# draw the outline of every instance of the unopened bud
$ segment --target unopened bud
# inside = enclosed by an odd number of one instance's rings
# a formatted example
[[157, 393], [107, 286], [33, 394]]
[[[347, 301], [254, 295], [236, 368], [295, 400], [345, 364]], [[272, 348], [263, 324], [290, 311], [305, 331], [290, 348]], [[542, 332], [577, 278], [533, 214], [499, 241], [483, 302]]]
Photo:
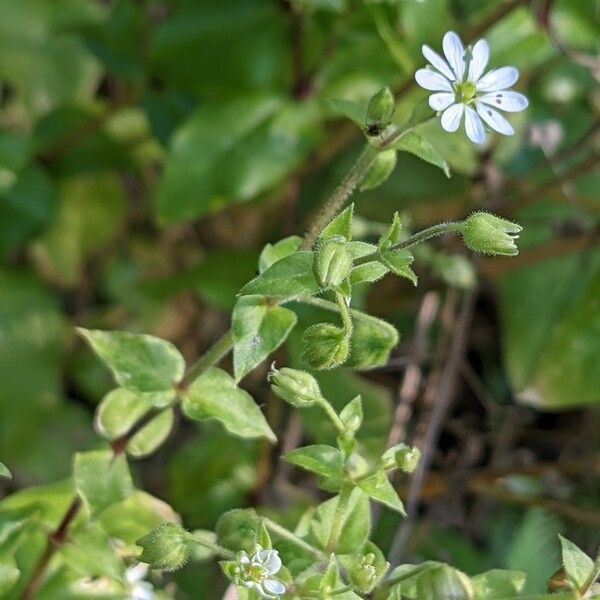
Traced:
[[322, 397], [318, 383], [314, 377], [307, 372], [285, 367], [279, 370], [272, 366], [269, 375], [269, 380], [275, 394], [293, 406], [300, 408], [310, 406], [316, 403]]
[[302, 339], [304, 343], [304, 358], [314, 369], [330, 369], [338, 366], [342, 364], [347, 360], [350, 349], [350, 340], [345, 329], [339, 327], [332, 324], [325, 323], [321, 323], [312, 326], [306, 329], [303, 334]]
[[406, 473], [412, 473], [416, 468], [420, 460], [421, 454], [420, 450], [415, 447], [410, 447], [404, 443], [400, 443], [386, 450], [381, 459], [382, 467], [386, 470], [391, 470], [397, 468]]
[[395, 168], [397, 159], [397, 153], [395, 149], [389, 149], [381, 152], [377, 155], [366, 174], [360, 186], [361, 191], [372, 189], [377, 187], [387, 180]]
[[382, 553], [373, 543], [368, 542], [360, 553], [354, 557], [348, 571], [352, 583], [361, 593], [366, 594], [370, 593], [381, 580], [385, 574], [389, 566]]
[[151, 568], [169, 571], [177, 570], [185, 564], [189, 558], [191, 551], [192, 538], [191, 534], [178, 524], [169, 522], [159, 526], [146, 535], [136, 541], [137, 545], [142, 547], [143, 551], [140, 557], [141, 561], [149, 564]]
[[389, 124], [395, 109], [394, 104], [394, 97], [389, 87], [385, 87], [374, 95], [370, 100], [367, 109], [367, 118], [366, 120], [367, 132], [372, 132], [374, 127], [378, 132]]
[[320, 241], [315, 250], [313, 265], [313, 272], [317, 281], [322, 288], [337, 288], [348, 276], [352, 268], [352, 261], [346, 249], [346, 241], [344, 237], [340, 235], [336, 235]]
[[522, 230], [520, 225], [485, 212], [475, 212], [464, 221], [461, 226], [461, 232], [466, 246], [472, 250], [487, 254], [512, 256], [519, 253], [515, 241]]

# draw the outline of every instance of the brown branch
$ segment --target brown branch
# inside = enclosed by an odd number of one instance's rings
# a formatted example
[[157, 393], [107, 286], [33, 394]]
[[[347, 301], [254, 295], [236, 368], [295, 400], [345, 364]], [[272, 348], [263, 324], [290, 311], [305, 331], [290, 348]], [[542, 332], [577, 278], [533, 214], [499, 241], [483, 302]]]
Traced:
[[463, 362], [467, 346], [468, 333], [472, 320], [476, 295], [476, 290], [469, 290], [464, 296], [458, 318], [453, 328], [452, 337], [448, 358], [444, 366], [439, 379], [431, 374], [429, 391], [433, 390], [433, 407], [421, 449], [422, 455], [420, 463], [411, 480], [406, 509], [407, 517], [398, 529], [395, 535], [389, 557], [390, 563], [394, 566], [399, 563], [403, 550], [415, 524], [417, 510], [426, 476], [430, 469], [436, 445], [453, 397], [460, 366]]

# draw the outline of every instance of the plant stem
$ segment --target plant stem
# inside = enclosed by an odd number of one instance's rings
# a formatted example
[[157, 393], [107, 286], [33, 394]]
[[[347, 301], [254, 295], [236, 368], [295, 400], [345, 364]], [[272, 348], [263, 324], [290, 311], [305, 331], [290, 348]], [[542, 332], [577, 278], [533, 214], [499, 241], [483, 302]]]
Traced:
[[[391, 251], [405, 249], [409, 248], [445, 233], [456, 232], [460, 231], [461, 222], [447, 222], [434, 225], [418, 232], [403, 241], [389, 247], [386, 251]], [[354, 261], [354, 266], [364, 264], [376, 260], [379, 255], [379, 250], [360, 258]]]
[[277, 523], [266, 517], [262, 517], [264, 524], [271, 532], [301, 548], [307, 552], [322, 560], [326, 560], [326, 554], [317, 548], [313, 546], [292, 532]]
[[364, 147], [359, 157], [345, 177], [337, 187], [321, 209], [305, 236], [301, 248], [305, 250], [311, 248], [324, 228], [335, 216], [341, 209], [349, 197], [367, 173], [371, 165], [379, 153], [379, 149], [369, 144]]
[[332, 552], [336, 550], [343, 528], [350, 498], [353, 488], [351, 484], [346, 483], [341, 488], [338, 496], [338, 500], [334, 514], [329, 540], [327, 544], [327, 551]]
[[185, 375], [181, 384], [184, 388], [192, 382], [209, 368], [217, 364], [230, 352], [233, 347], [233, 331], [229, 329], [190, 367]]
[[338, 415], [329, 402], [329, 401], [322, 397], [318, 401], [318, 403], [323, 409], [333, 423], [337, 430], [341, 433], [345, 432], [345, 427]]
[[223, 558], [228, 559], [235, 559], [235, 553], [228, 549], [224, 548], [216, 543], [200, 538], [193, 536], [193, 542], [207, 548]]
[[335, 296], [337, 305], [341, 316], [344, 329], [347, 336], [349, 337], [352, 335], [353, 327], [353, 322], [350, 313], [348, 305], [343, 295], [339, 292], [335, 292]]

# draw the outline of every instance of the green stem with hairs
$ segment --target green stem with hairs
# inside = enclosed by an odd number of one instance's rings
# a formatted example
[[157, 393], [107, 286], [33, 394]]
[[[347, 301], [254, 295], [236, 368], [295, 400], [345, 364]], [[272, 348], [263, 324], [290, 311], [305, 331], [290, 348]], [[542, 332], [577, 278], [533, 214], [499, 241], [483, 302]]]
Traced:
[[321, 560], [326, 560], [326, 556], [324, 552], [313, 546], [292, 532], [277, 523], [266, 517], [262, 517], [264, 525], [273, 533], [286, 540], [294, 544], [298, 547], [311, 554]]
[[333, 518], [329, 539], [327, 545], [327, 552], [333, 552], [336, 550], [343, 528], [347, 513], [349, 502], [353, 489], [353, 484], [345, 483], [340, 490]]

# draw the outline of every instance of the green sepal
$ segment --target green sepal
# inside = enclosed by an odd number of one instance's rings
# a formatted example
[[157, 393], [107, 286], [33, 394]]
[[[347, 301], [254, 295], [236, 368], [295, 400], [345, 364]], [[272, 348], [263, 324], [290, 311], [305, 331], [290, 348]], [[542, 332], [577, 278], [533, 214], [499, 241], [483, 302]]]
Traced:
[[319, 236], [319, 240], [324, 240], [334, 236], [341, 236], [348, 242], [352, 240], [352, 226], [354, 211], [354, 202], [340, 213], [324, 228]]
[[358, 395], [353, 399], [340, 411], [339, 417], [345, 427], [346, 431], [353, 434], [360, 428], [363, 420], [363, 414], [362, 399], [360, 395]]
[[344, 364], [349, 355], [350, 349], [350, 339], [345, 329], [329, 323], [318, 323], [306, 329], [303, 334], [302, 339], [304, 346], [303, 359], [312, 367], [319, 370], [326, 369], [331, 369]]

